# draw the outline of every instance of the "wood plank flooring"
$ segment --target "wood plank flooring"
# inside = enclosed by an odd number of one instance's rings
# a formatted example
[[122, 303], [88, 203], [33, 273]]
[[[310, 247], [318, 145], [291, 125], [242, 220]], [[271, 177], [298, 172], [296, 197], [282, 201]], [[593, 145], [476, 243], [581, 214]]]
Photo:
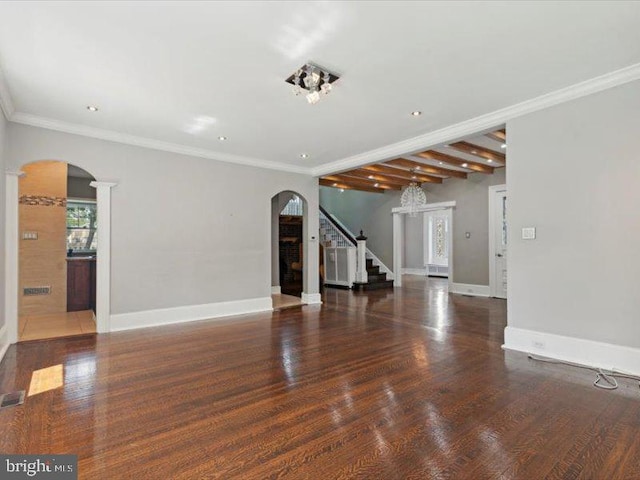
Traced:
[[28, 388], [33, 371], [59, 364], [64, 366], [64, 387], [29, 397], [23, 406], [0, 411], [0, 451], [7, 453], [78, 453], [80, 478], [93, 479], [433, 479], [640, 479], [640, 391], [635, 383], [625, 381], [618, 391], [608, 392], [593, 388], [591, 373], [569, 367], [532, 362], [523, 354], [501, 351], [506, 314], [505, 301], [448, 294], [442, 280], [406, 277], [403, 288], [357, 294], [348, 291], [326, 289], [323, 307], [312, 306], [270, 313], [102, 335], [12, 345], [0, 367], [1, 392]]

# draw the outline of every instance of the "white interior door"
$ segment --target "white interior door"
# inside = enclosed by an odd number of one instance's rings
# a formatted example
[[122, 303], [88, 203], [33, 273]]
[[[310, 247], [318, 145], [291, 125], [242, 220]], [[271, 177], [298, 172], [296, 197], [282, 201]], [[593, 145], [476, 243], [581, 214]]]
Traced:
[[490, 231], [492, 236], [492, 242], [490, 242], [490, 260], [493, 264], [491, 269], [491, 288], [492, 296], [499, 298], [507, 298], [507, 247], [508, 243], [507, 234], [507, 194], [506, 187], [502, 189], [496, 189], [491, 192], [492, 196], [492, 208], [490, 212], [492, 216], [492, 227]]

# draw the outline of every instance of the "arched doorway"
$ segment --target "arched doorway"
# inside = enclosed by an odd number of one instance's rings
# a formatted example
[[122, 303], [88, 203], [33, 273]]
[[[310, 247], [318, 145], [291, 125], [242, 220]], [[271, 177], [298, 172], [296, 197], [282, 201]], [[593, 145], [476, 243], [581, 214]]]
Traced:
[[19, 241], [18, 264], [19, 279], [18, 300], [18, 341], [36, 340], [96, 333], [95, 315], [97, 239], [97, 217], [96, 190], [89, 185], [96, 180], [89, 172], [64, 162], [47, 160], [27, 164], [22, 169], [24, 175], [20, 177], [18, 184], [19, 203], [18, 210]]
[[308, 246], [304, 240], [305, 236], [307, 217], [307, 202], [302, 195], [293, 191], [282, 191], [271, 198], [271, 225], [272, 229], [271, 254], [271, 286], [274, 308], [299, 305], [305, 303], [302, 298], [306, 286], [308, 263], [304, 260], [307, 258]]
[[[104, 332], [109, 331], [110, 297], [110, 192], [115, 183], [98, 181], [88, 172], [63, 161], [41, 160], [24, 164], [20, 170], [6, 172], [6, 199], [5, 298], [6, 342], [13, 343], [17, 342], [25, 324], [19, 320], [20, 313], [34, 315], [40, 313], [32, 309], [25, 309], [24, 293], [43, 296], [55, 294], [56, 306], [48, 313], [61, 314], [66, 310], [66, 274], [67, 257], [76, 255], [89, 264], [94, 261], [93, 272], [89, 269], [89, 281], [95, 273], [95, 287], [89, 291], [92, 314], [90, 320], [94, 323], [93, 331]], [[29, 260], [23, 257], [21, 263], [20, 254], [27, 248], [38, 251], [34, 246], [39, 242], [43, 245], [50, 242], [53, 246], [44, 255], [55, 255], [54, 265], [58, 267], [56, 282], [43, 277], [31, 277], [20, 266], [29, 264]], [[66, 190], [68, 177], [81, 178], [82, 188], [75, 179], [71, 188], [77, 216], [85, 218], [86, 225], [77, 222], [76, 227], [86, 230], [67, 237], [67, 202], [69, 194]], [[40, 217], [45, 217], [54, 210], [58, 219], [55, 228], [45, 227]], [[48, 172], [41, 182], [36, 181], [38, 165]], [[80, 333], [89, 333], [89, 323], [85, 321], [85, 332], [79, 327]], [[20, 210], [32, 210], [21, 220]], [[96, 223], [96, 213], [100, 211], [100, 227]], [[57, 186], [50, 185], [54, 181], [58, 182]], [[81, 187], [83, 193], [76, 193]], [[89, 202], [93, 204], [93, 208], [88, 207]], [[42, 304], [48, 303], [38, 300]], [[68, 240], [73, 242], [67, 245]]]

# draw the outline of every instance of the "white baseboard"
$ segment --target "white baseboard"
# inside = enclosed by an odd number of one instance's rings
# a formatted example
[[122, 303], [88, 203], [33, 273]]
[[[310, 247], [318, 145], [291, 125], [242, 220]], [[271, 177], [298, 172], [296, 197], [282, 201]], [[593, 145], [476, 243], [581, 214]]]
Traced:
[[507, 326], [505, 330], [505, 341], [502, 349], [514, 350], [571, 362], [593, 367], [629, 373], [635, 375], [640, 375], [640, 349], [578, 338], [559, 335]]
[[271, 286], [271, 294], [281, 294], [281, 286]]
[[302, 292], [301, 297], [302, 302], [306, 304], [322, 304], [321, 295], [320, 293], [310, 294], [309, 294]]
[[489, 286], [485, 285], [478, 285], [457, 283], [453, 283], [451, 286], [450, 293], [462, 294], [467, 295], [485, 297], [490, 297], [490, 290]]
[[1, 363], [10, 345], [10, 342], [8, 336], [8, 328], [6, 322], [0, 329], [0, 361]]
[[111, 315], [110, 322], [110, 331], [118, 331], [159, 326], [187, 322], [260, 312], [272, 310], [272, 297], [263, 297], [243, 300], [213, 303], [209, 304], [184, 306], [172, 308], [143, 311]]
[[428, 271], [424, 268], [402, 268], [401, 270], [401, 274], [426, 276]]

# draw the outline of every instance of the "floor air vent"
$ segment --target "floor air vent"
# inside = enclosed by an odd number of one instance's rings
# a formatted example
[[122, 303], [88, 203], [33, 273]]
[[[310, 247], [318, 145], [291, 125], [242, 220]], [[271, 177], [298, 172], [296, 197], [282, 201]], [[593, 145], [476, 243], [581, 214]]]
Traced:
[[25, 395], [25, 391], [23, 389], [22, 391], [18, 391], [4, 394], [0, 394], [0, 409], [6, 408], [23, 404]]
[[23, 295], [25, 296], [40, 295], [47, 295], [51, 293], [51, 287], [49, 286], [41, 286], [37, 287], [27, 287], [23, 288]]

